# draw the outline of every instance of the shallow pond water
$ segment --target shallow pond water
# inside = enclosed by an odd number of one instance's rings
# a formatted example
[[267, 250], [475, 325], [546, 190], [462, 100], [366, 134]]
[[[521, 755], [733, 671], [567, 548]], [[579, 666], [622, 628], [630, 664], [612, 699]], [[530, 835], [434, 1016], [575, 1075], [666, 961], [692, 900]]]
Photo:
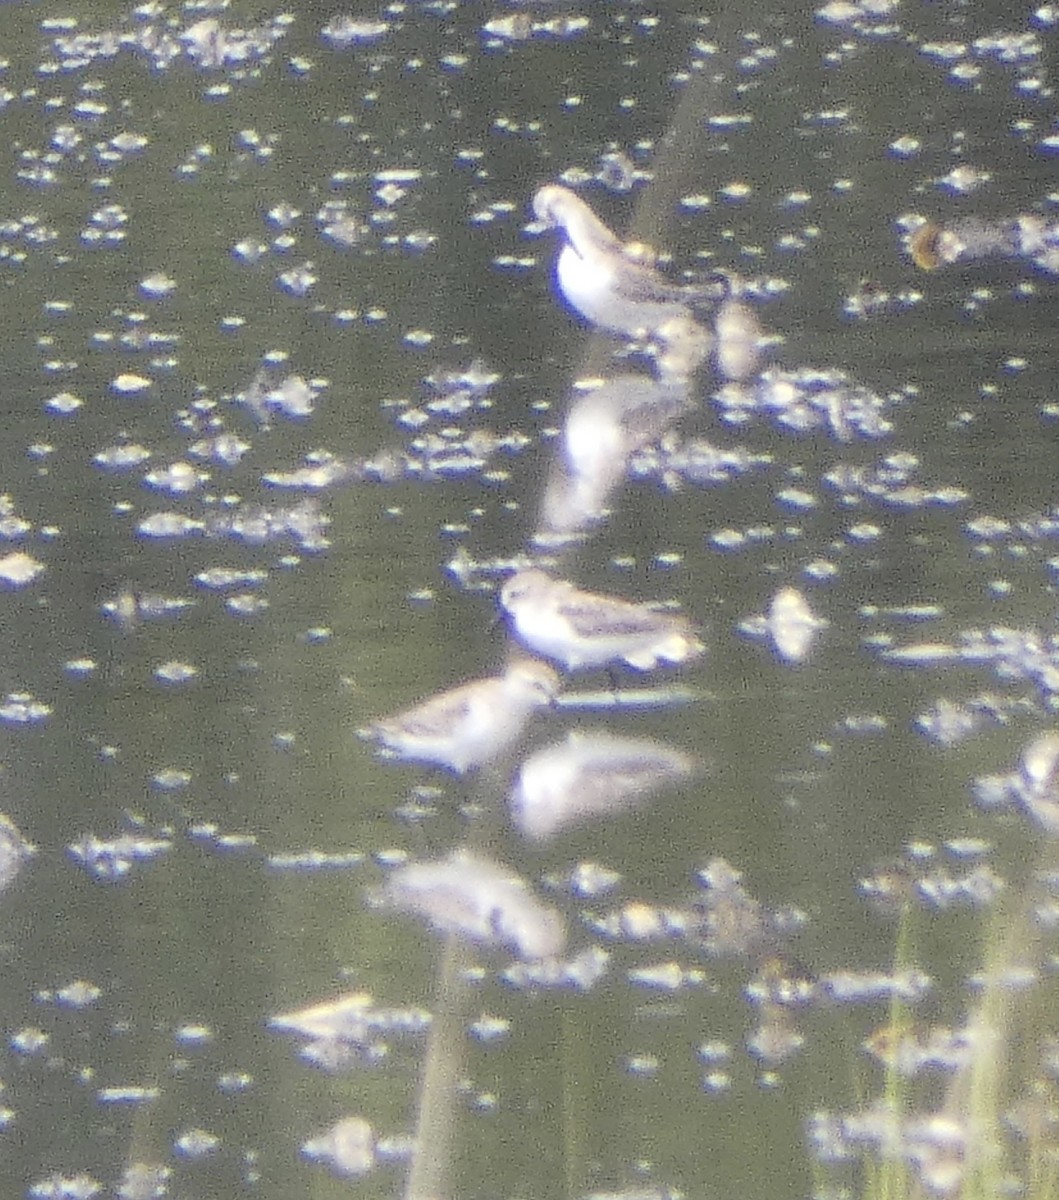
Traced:
[[[340, 17], [327, 5], [37, 3], [0, 9], [0, 103], [5, 129], [0, 251], [5, 387], [0, 562], [2, 625], [0, 895], [0, 1188], [5, 1196], [671, 1195], [852, 1196], [868, 1187], [857, 1164], [886, 1148], [938, 1194], [952, 1194], [1001, 1124], [967, 1141], [958, 1053], [936, 1032], [905, 1115], [876, 1113], [887, 1071], [861, 1044], [894, 1015], [944, 1030], [982, 1016], [1011, 1070], [997, 1107], [1020, 1132], [1052, 1110], [1050, 750], [1019, 756], [1051, 723], [1059, 688], [1055, 617], [1055, 282], [1042, 255], [923, 264], [922, 223], [1054, 221], [1054, 6], [831, 3], [816, 10], [730, 4], [718, 15], [688, 3], [396, 4]], [[673, 281], [733, 274], [771, 343], [747, 381], [695, 375], [690, 410], [660, 439], [638, 447], [602, 518], [561, 548], [535, 538], [575, 379], [650, 369], [650, 356], [590, 332], [554, 295], [555, 236], [533, 224], [534, 192], [555, 181], [576, 190], [619, 235], [651, 245]], [[496, 585], [539, 552], [579, 587], [685, 613], [707, 651], [666, 672], [572, 675], [556, 708], [536, 713], [513, 760], [463, 780], [377, 759], [357, 730], [447, 687], [502, 671], [513, 645], [496, 615]], [[520, 839], [504, 805], [515, 766], [575, 730], [656, 741], [680, 770], [605, 821], [572, 822], [540, 845]], [[453, 917], [419, 921], [393, 880], [408, 861], [443, 860], [463, 846], [559, 915], [567, 939], [561, 962], [518, 955], [546, 944], [493, 898], [473, 913], [480, 946], [446, 934]], [[351, 994], [331, 1036], [290, 1034], [291, 1013]], [[1027, 971], [1016, 1016], [972, 977], [1017, 963]]]

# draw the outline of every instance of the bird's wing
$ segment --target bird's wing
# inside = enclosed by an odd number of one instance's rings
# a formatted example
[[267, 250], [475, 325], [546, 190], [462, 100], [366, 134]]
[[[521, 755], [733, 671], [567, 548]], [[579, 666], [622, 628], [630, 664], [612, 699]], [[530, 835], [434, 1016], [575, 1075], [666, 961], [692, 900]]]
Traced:
[[433, 737], [442, 736], [449, 733], [469, 716], [472, 706], [472, 694], [469, 685], [463, 685], [429, 699], [407, 712], [377, 723], [376, 727], [383, 736], [397, 732], [420, 737]]
[[587, 596], [583, 598], [571, 597], [560, 606], [561, 613], [568, 621], [576, 635], [586, 637], [620, 636], [652, 632], [668, 632], [680, 622], [680, 618], [648, 609], [627, 601], [607, 597]]

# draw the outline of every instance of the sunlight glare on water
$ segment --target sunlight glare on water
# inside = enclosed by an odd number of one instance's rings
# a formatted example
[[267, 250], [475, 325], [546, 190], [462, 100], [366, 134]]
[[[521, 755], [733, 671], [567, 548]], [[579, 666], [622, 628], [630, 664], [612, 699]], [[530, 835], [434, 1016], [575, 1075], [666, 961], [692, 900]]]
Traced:
[[394, 1195], [858, 1196], [873, 1180], [945, 1197], [969, 1186], [1034, 1195], [1035, 1168], [1055, 1151], [1056, 708], [1055, 273], [1053, 6], [918, 6], [887, 0], [784, 6], [433, 2], [327, 13], [208, 2], [129, 6], [37, 0], [0, 9], [0, 99], [6, 142], [0, 245], [6, 388], [0, 562], [3, 613], [0, 1004], [0, 1191], [13, 1197]]

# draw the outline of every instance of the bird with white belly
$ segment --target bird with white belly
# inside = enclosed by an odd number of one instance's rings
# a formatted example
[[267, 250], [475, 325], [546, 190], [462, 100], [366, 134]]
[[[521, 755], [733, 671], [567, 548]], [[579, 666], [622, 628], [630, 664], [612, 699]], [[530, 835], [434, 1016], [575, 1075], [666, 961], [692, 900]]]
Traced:
[[727, 295], [727, 284], [719, 281], [701, 285], [675, 285], [640, 258], [613, 234], [585, 201], [573, 191], [553, 183], [538, 189], [533, 201], [534, 216], [544, 227], [559, 230], [563, 238], [556, 265], [556, 281], [566, 302], [595, 327], [632, 338], [648, 337], [676, 318], [692, 319], [711, 312]]

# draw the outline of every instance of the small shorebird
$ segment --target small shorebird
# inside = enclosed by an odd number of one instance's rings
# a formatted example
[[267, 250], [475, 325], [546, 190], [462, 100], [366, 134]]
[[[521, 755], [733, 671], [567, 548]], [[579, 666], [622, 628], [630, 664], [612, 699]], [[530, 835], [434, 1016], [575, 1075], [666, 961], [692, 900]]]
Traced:
[[521, 765], [510, 799], [511, 818], [524, 837], [537, 841], [547, 840], [564, 828], [596, 818], [615, 814], [643, 804], [659, 789], [692, 776], [698, 765], [692, 757], [666, 744], [648, 739], [620, 737], [604, 732], [570, 732], [565, 740], [537, 751]]
[[679, 664], [703, 654], [704, 647], [687, 618], [624, 599], [582, 591], [569, 582], [554, 579], [542, 570], [534, 568], [521, 571], [507, 579], [500, 591], [499, 605], [509, 618], [516, 635], [531, 650], [562, 664], [566, 669], [605, 668], [623, 662], [638, 670], [650, 670], [662, 663]]
[[510, 665], [503, 675], [474, 680], [438, 694], [405, 712], [378, 721], [359, 732], [393, 754], [399, 760], [441, 766], [461, 775], [496, 760], [517, 741], [533, 712], [552, 703], [561, 685], [557, 673], [545, 663], [525, 658]]
[[642, 337], [652, 335], [659, 327], [677, 317], [694, 318], [698, 312], [711, 310], [728, 293], [724, 284], [682, 285], [671, 283], [624, 245], [577, 194], [561, 185], [548, 184], [538, 190], [532, 203], [535, 216], [544, 226], [561, 230], [563, 239], [555, 270], [558, 286], [568, 304], [592, 324], [609, 331], [631, 337]]

